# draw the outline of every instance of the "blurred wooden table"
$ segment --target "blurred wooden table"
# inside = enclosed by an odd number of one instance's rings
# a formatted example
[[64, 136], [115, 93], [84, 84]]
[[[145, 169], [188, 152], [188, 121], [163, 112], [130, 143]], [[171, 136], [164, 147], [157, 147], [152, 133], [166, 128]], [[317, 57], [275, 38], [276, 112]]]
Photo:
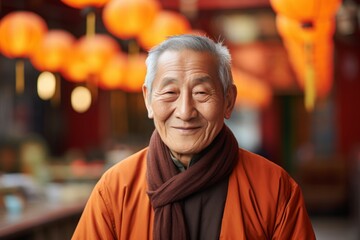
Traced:
[[75, 199], [74, 201], [62, 202], [58, 202], [40, 201], [27, 204], [21, 212], [12, 214], [5, 212], [0, 213], [0, 239], [7, 239], [36, 240], [44, 239], [49, 240], [62, 239], [70, 239], [85, 205], [85, 200], [81, 200]]

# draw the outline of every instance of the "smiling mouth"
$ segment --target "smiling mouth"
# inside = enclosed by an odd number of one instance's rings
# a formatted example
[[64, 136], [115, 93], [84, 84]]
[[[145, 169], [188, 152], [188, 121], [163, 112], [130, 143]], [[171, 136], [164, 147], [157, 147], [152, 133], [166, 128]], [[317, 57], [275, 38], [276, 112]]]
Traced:
[[198, 130], [202, 127], [173, 127], [174, 129], [184, 133], [190, 133]]

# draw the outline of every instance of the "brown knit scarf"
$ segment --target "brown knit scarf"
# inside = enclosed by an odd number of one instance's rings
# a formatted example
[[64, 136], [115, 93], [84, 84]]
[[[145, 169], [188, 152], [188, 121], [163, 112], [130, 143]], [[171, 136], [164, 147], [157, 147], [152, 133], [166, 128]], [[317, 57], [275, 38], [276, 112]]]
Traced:
[[213, 142], [200, 153], [200, 159], [186, 171], [179, 173], [170, 156], [170, 152], [168, 148], [161, 139], [157, 131], [155, 130], [150, 140], [147, 161], [147, 171], [148, 193], [151, 203], [155, 213], [153, 234], [155, 240], [184, 240], [188, 239], [188, 233], [182, 210], [181, 200], [192, 194], [200, 191], [208, 187], [229, 176], [237, 161], [238, 157], [238, 144], [234, 136], [225, 124], [222, 129]]

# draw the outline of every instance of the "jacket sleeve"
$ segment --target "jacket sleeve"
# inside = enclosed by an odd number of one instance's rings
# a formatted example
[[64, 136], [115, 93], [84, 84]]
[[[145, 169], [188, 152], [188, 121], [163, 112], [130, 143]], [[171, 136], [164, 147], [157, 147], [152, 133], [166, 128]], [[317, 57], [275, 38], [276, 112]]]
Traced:
[[101, 178], [94, 188], [90, 196], [80, 219], [74, 233], [72, 237], [73, 240], [82, 240], [87, 239], [87, 240], [110, 239], [116, 239], [114, 223], [114, 219], [109, 207], [110, 205], [107, 198], [107, 191], [106, 187]]
[[284, 193], [279, 195], [283, 197], [279, 202], [278, 210], [277, 215], [275, 222], [274, 234], [272, 239], [288, 239], [307, 240], [311, 240], [316, 239], [315, 236], [310, 219], [307, 213], [302, 193], [300, 188], [294, 180], [289, 177], [285, 177], [283, 189]]

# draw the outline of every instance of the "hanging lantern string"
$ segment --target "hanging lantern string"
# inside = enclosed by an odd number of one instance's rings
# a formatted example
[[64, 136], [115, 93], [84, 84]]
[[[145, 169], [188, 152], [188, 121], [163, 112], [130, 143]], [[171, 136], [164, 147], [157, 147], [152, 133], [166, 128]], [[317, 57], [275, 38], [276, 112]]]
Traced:
[[24, 61], [23, 59], [20, 59], [16, 60], [15, 72], [16, 76], [16, 84], [15, 82], [16, 92], [18, 94], [22, 94], [24, 91], [25, 82], [24, 77]]
[[[84, 10], [84, 11], [86, 15], [86, 35], [87, 37], [91, 37], [95, 36], [96, 32], [95, 25], [96, 27], [96, 19], [95, 8], [93, 7], [86, 7]], [[90, 74], [86, 82], [86, 86], [89, 90], [92, 96], [92, 99], [95, 101], [97, 99], [98, 95], [97, 80], [97, 76]]]
[[313, 45], [310, 43], [305, 43], [305, 53], [306, 59], [305, 80], [305, 106], [308, 111], [311, 112], [314, 108], [316, 96], [315, 81], [315, 71], [312, 59]]
[[95, 29], [96, 23], [96, 19], [95, 8], [93, 7], [87, 7], [82, 11], [85, 13], [86, 19], [86, 36], [91, 36], [95, 35], [96, 31]]
[[[305, 99], [304, 97], [305, 105], [307, 111], [311, 112], [314, 108], [316, 96], [315, 77], [315, 72], [314, 63], [313, 59], [314, 45], [311, 39], [306, 39], [304, 44], [305, 62], [305, 77], [304, 81], [305, 87]], [[307, 29], [313, 28], [313, 23], [311, 22], [304, 22], [306, 23], [302, 23], [302, 27], [306, 30]]]

